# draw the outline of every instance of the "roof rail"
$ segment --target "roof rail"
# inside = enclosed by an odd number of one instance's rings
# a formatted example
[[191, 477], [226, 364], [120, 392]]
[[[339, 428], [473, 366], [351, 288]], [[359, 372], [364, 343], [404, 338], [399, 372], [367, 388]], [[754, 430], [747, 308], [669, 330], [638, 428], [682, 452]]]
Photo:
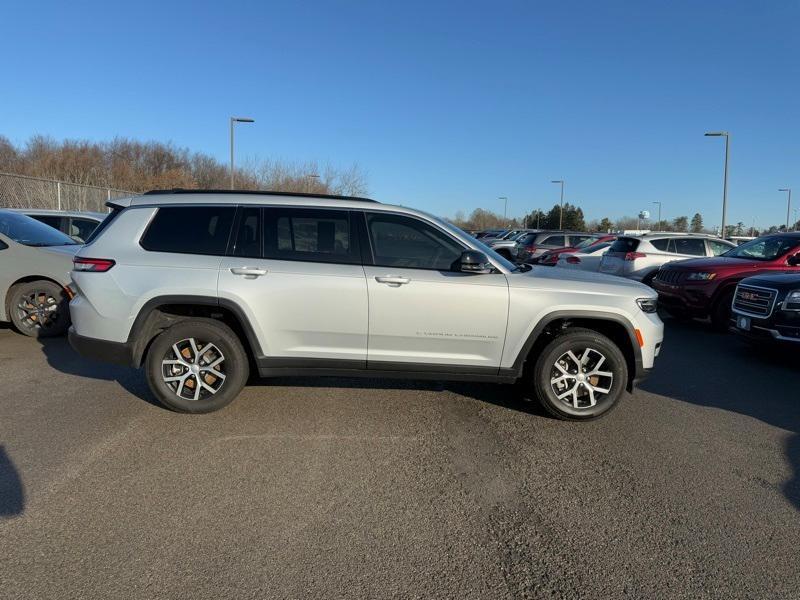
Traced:
[[355, 201], [377, 203], [379, 202], [369, 198], [350, 196], [327, 194], [321, 194], [298, 192], [289, 192], [262, 190], [240, 190], [218, 189], [197, 189], [173, 188], [171, 189], [159, 189], [147, 191], [143, 195], [189, 194], [239, 194], [296, 197], [314, 198]]

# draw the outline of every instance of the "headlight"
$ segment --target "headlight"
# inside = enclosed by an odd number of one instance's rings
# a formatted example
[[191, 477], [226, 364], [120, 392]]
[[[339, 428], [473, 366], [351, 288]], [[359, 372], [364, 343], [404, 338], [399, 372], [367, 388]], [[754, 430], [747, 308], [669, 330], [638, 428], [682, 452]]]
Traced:
[[642, 311], [646, 313], [655, 313], [657, 310], [657, 298], [639, 298], [635, 300], [637, 304]]
[[795, 290], [790, 292], [786, 297], [784, 304], [784, 310], [800, 311], [800, 290]]
[[688, 275], [687, 280], [690, 281], [708, 281], [712, 280], [716, 277], [716, 273], [712, 272], [693, 272]]

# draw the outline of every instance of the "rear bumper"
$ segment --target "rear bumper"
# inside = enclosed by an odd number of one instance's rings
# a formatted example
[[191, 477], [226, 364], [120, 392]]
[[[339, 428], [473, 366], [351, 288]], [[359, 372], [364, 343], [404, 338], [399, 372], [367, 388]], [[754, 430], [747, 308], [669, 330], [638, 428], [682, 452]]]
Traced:
[[133, 344], [125, 342], [117, 342], [82, 336], [76, 333], [72, 326], [68, 333], [68, 340], [73, 349], [81, 355], [87, 358], [119, 365], [123, 366], [138, 367], [134, 358], [134, 351]]

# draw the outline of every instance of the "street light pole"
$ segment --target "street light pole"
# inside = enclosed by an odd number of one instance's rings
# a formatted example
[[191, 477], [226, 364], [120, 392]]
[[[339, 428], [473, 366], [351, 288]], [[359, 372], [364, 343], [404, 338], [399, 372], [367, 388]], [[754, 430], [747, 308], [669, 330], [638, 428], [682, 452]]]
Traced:
[[230, 189], [234, 190], [234, 126], [236, 122], [245, 123], [253, 123], [255, 119], [248, 118], [230, 117]]
[[560, 197], [560, 210], [559, 227], [560, 231], [563, 227], [563, 210], [564, 196], [565, 180], [554, 180], [550, 182], [560, 184], [561, 188]]
[[782, 188], [777, 191], [788, 192], [787, 210], [786, 227], [786, 231], [789, 231], [790, 218], [791, 202], [791, 188]]
[[725, 234], [727, 210], [727, 199], [728, 177], [729, 147], [729, 133], [725, 131], [719, 132], [708, 132], [703, 135], [710, 137], [725, 137], [725, 152], [724, 175], [723, 200], [722, 214], [721, 233], [720, 237], [725, 238]]
[[658, 219], [657, 224], [660, 225], [661, 223], [661, 212], [662, 204], [663, 203], [654, 201], [653, 204], [657, 204], [658, 206]]
[[508, 198], [506, 197], [498, 197], [499, 200], [503, 200], [504, 202], [504, 209], [503, 218], [505, 224], [507, 221], [507, 208]]

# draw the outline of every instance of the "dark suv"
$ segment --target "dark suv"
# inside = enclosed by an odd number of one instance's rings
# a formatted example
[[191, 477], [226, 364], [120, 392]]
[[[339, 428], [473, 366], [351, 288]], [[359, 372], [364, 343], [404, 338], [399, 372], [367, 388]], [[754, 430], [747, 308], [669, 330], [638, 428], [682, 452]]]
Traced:
[[737, 285], [732, 306], [734, 330], [753, 341], [784, 342], [800, 344], [800, 274], [783, 274], [762, 275], [744, 279]]
[[679, 317], [710, 317], [715, 328], [723, 332], [728, 328], [736, 285], [744, 278], [774, 272], [800, 272], [800, 232], [791, 232], [763, 236], [734, 248], [717, 257], [685, 260], [670, 263], [661, 267], [652, 283], [659, 294], [659, 304], [670, 313]]

